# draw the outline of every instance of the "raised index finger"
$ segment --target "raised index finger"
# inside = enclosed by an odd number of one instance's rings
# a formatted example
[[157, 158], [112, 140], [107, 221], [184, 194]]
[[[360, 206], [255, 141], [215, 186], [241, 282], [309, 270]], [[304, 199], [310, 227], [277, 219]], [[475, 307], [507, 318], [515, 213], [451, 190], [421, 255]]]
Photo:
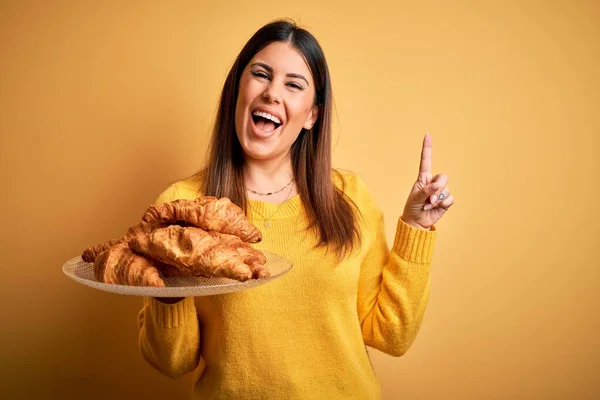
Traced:
[[421, 154], [421, 158], [419, 172], [419, 176], [423, 173], [431, 173], [431, 169], [432, 147], [432, 140], [430, 135], [426, 134], [423, 142], [423, 146]]

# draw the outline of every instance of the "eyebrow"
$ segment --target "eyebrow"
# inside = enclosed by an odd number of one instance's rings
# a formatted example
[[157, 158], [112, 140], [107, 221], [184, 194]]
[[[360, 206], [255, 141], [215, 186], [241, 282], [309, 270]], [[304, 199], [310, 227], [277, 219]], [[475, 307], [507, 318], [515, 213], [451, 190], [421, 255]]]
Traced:
[[[269, 73], [273, 73], [273, 68], [271, 67], [267, 64], [260, 62], [256, 62], [251, 65], [251, 67], [255, 66], [259, 66], [263, 68], [269, 72]], [[309, 87], [310, 85], [308, 81], [303, 75], [294, 73], [289, 73], [285, 75], [288, 77], [295, 78], [304, 80]]]

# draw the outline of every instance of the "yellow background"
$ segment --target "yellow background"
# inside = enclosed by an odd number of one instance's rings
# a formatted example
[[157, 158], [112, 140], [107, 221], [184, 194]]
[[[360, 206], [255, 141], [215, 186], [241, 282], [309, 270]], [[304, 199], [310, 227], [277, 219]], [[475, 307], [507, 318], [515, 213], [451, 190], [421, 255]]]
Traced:
[[275, 17], [290, 16], [316, 35], [328, 56], [336, 104], [334, 163], [362, 174], [385, 213], [389, 240], [417, 173], [422, 136], [429, 131], [433, 137], [433, 173], [448, 172], [456, 204], [438, 225], [439, 237], [434, 255], [432, 296], [419, 337], [406, 355], [398, 359], [371, 350], [374, 367], [383, 387], [385, 399], [477, 399], [508, 398], [564, 399], [600, 398], [600, 247], [598, 186], [600, 118], [600, 5], [593, 1], [326, 2], [322, 1], [283, 2], [267, 0], [258, 2], [146, 1], [2, 1], [0, 8], [0, 188], [2, 276], [1, 281], [1, 389], [6, 398], [185, 399], [191, 380], [171, 381], [149, 367], [138, 354], [136, 318], [141, 299], [100, 292], [75, 283], [61, 273], [62, 264], [88, 246], [124, 233], [167, 184], [196, 170], [203, 160], [212, 118], [225, 76], [239, 50], [254, 31]]

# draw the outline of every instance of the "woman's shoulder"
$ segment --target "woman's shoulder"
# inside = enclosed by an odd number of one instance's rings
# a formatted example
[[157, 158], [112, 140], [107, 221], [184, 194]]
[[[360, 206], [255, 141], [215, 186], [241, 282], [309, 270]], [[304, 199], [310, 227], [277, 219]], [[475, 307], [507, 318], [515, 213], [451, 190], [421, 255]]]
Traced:
[[160, 193], [155, 202], [157, 204], [168, 202], [180, 199], [191, 200], [201, 197], [202, 179], [202, 175], [199, 173], [188, 177], [180, 179], [170, 184]]
[[357, 178], [357, 174], [354, 172], [346, 169], [338, 168], [333, 168], [332, 173], [333, 181], [336, 187], [340, 188], [344, 192], [347, 190], [348, 186], [354, 184]]
[[371, 206], [375, 205], [375, 202], [371, 192], [364, 180], [356, 172], [345, 169], [336, 168], [333, 171], [334, 184], [347, 196], [355, 203], [360, 206]]

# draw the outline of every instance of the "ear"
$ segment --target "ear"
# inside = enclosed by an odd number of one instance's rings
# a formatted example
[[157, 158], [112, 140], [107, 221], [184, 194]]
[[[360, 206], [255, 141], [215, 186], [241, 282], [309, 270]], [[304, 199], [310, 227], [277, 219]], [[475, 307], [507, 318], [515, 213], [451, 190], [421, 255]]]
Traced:
[[312, 129], [318, 118], [319, 109], [319, 105], [313, 107], [311, 111], [309, 113], [304, 125], [303, 126], [304, 129], [308, 130]]

